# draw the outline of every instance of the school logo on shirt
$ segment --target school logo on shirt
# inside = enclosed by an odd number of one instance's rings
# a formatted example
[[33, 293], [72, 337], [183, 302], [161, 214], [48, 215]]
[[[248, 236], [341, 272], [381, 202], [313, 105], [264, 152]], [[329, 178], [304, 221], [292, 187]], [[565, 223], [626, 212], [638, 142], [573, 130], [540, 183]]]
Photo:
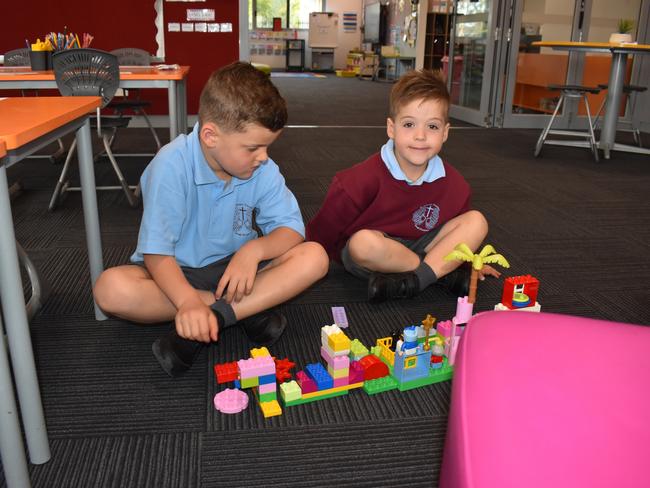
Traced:
[[253, 214], [254, 208], [245, 204], [236, 204], [233, 225], [233, 231], [235, 235], [246, 236], [252, 232], [253, 222]]
[[440, 210], [438, 206], [434, 204], [425, 204], [413, 213], [412, 219], [416, 228], [422, 231], [430, 231], [435, 227], [439, 219]]

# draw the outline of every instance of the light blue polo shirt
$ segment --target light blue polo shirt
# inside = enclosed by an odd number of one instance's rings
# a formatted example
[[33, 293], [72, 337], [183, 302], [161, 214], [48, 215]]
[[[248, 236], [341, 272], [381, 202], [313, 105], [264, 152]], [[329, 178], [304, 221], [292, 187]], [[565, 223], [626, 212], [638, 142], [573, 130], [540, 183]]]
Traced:
[[202, 267], [235, 253], [242, 245], [259, 236], [252, 226], [254, 211], [255, 222], [265, 235], [280, 227], [289, 227], [304, 236], [305, 228], [296, 198], [287, 187], [276, 163], [269, 159], [254, 172], [251, 178], [244, 180], [233, 177], [228, 183], [218, 178], [208, 164], [200, 148], [197, 124], [189, 135], [181, 135], [161, 149], [144, 171], [141, 180], [144, 210], [139, 233], [136, 251], [131, 257], [131, 262], [143, 262], [143, 254], [157, 254], [174, 256], [180, 266]]
[[426, 169], [422, 176], [415, 181], [410, 181], [403, 171], [398, 162], [394, 153], [394, 143], [393, 139], [389, 139], [387, 143], [382, 146], [381, 151], [381, 158], [391, 174], [397, 180], [406, 181], [408, 185], [414, 186], [418, 186], [425, 182], [430, 183], [446, 175], [442, 159], [437, 155], [432, 158], [428, 161]]

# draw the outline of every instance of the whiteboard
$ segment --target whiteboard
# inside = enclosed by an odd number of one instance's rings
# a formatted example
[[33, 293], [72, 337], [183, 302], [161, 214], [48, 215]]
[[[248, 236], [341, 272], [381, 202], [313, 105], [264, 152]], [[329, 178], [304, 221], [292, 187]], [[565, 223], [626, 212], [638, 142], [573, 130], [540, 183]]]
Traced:
[[336, 48], [338, 43], [337, 37], [338, 35], [338, 25], [339, 21], [337, 13], [321, 12], [311, 12], [309, 18], [309, 33], [308, 44], [310, 48]]

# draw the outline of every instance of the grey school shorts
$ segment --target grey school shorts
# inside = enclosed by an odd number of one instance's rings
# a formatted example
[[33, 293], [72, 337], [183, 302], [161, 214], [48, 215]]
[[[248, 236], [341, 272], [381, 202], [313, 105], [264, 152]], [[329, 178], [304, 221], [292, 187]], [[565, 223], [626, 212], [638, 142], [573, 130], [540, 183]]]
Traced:
[[[185, 277], [191, 286], [198, 290], [205, 290], [215, 292], [218, 284], [233, 256], [234, 255], [230, 255], [215, 262], [200, 268], [195, 268], [182, 266], [180, 267]], [[260, 261], [258, 268], [258, 272], [269, 264], [271, 260]], [[143, 267], [145, 263], [135, 263]]]
[[[384, 233], [385, 237], [392, 239], [402, 244], [422, 258], [426, 255], [425, 249], [438, 234], [442, 226], [439, 226], [415, 240], [411, 240], [394, 237]], [[354, 276], [364, 280], [368, 279], [372, 271], [358, 264], [351, 258], [349, 250], [349, 239], [341, 253], [341, 260], [345, 269]]]

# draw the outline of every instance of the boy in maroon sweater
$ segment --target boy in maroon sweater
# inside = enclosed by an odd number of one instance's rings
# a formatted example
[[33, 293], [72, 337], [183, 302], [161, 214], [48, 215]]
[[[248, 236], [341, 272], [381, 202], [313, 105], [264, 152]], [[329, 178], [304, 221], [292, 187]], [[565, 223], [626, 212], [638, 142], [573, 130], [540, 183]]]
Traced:
[[[489, 224], [480, 212], [470, 209], [470, 187], [460, 173], [437, 156], [449, 133], [448, 111], [450, 100], [445, 84], [434, 71], [418, 70], [406, 73], [393, 87], [390, 98], [390, 115], [387, 121], [387, 133], [390, 139], [379, 152], [363, 162], [336, 174], [321, 209], [309, 223], [306, 230], [307, 239], [316, 241], [323, 245], [331, 258], [342, 263], [351, 274], [368, 281], [368, 297], [371, 302], [380, 302], [393, 298], [414, 297], [432, 283], [442, 284], [459, 296], [468, 293], [469, 270], [457, 269], [460, 262], [443, 260], [457, 244], [464, 242], [475, 252], [487, 234]], [[499, 272], [486, 265], [481, 276], [488, 274], [499, 277]]]

